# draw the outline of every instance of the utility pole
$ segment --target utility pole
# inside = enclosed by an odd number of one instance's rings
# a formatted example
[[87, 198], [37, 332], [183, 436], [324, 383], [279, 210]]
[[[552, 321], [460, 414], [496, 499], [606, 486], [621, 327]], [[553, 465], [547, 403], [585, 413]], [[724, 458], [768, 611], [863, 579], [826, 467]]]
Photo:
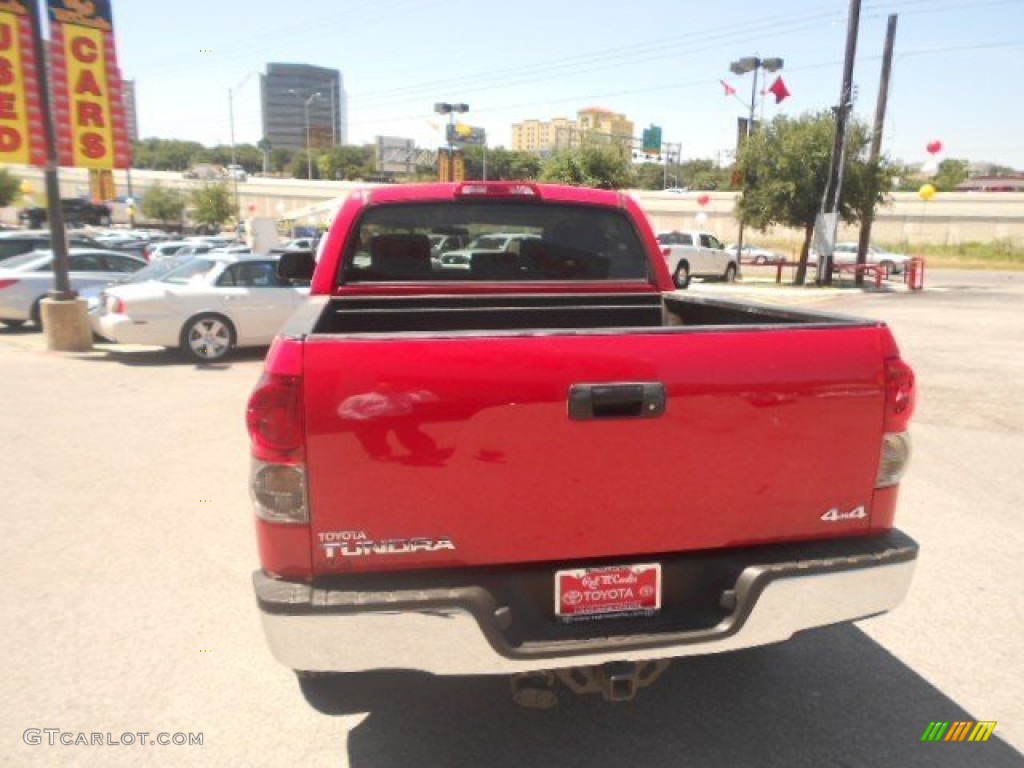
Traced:
[[861, 5], [860, 0], [850, 0], [850, 4], [842, 84], [839, 104], [836, 110], [836, 125], [829, 176], [823, 201], [820, 223], [828, 229], [828, 245], [819, 256], [817, 278], [817, 285], [830, 285], [832, 281], [832, 258], [838, 223], [838, 215], [845, 162], [846, 135], [849, 113], [852, 107], [853, 73], [858, 35]]
[[[888, 23], [881, 72], [879, 92], [878, 96], [868, 163], [869, 168], [874, 173], [879, 159], [886, 111], [896, 30], [898, 17], [895, 13], [888, 17]], [[874, 204], [866, 213], [861, 226], [857, 255], [857, 265], [866, 265], [867, 251], [869, 246], [874, 215]], [[864, 274], [858, 270], [855, 277], [857, 286], [863, 285]], [[872, 178], [872, 190], [875, 195], [879, 191], [874, 185], [878, 178]]]

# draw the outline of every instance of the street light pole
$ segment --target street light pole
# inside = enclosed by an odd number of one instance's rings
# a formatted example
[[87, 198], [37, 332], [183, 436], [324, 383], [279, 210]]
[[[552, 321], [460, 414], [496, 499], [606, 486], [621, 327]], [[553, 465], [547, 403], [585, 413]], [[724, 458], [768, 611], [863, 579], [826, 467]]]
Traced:
[[312, 94], [304, 101], [305, 115], [307, 163], [307, 179], [312, 180], [312, 161], [311, 140], [310, 117], [309, 109], [312, 102], [322, 95], [317, 92]]
[[[749, 140], [753, 133], [756, 108], [756, 100], [758, 76], [758, 72], [761, 68], [768, 72], [774, 72], [782, 68], [784, 63], [782, 58], [773, 58], [763, 59], [759, 57], [745, 57], [730, 63], [730, 71], [737, 75], [742, 75], [748, 72], [753, 72], [751, 95], [744, 139]], [[745, 221], [741, 211], [737, 241], [737, 268], [738, 274], [742, 259]], [[740, 157], [737, 152], [737, 163]]]
[[309, 108], [312, 102], [318, 98], [322, 98], [322, 94], [318, 91], [314, 92], [307, 98], [302, 95], [297, 89], [289, 89], [288, 93], [295, 95], [302, 99], [304, 104], [304, 109], [306, 140], [307, 168], [307, 179], [312, 180], [312, 164], [311, 141], [310, 115]]
[[234, 98], [240, 90], [257, 71], [250, 71], [237, 83], [235, 87], [228, 89], [230, 133], [231, 159], [231, 173], [233, 180], [233, 188], [236, 207], [236, 223], [241, 223], [241, 209], [238, 191], [238, 178], [236, 166], [237, 162], [235, 135], [234, 110]]

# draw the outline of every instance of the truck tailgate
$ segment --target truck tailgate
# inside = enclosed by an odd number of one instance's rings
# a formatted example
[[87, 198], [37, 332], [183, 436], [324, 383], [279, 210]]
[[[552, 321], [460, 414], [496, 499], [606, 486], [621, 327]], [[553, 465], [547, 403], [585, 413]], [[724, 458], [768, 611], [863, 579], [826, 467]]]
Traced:
[[[304, 399], [314, 571], [320, 573], [636, 556], [859, 533], [868, 528], [882, 433], [884, 382], [880, 327], [869, 324], [821, 328], [641, 329], [635, 332], [466, 334], [374, 337], [310, 336], [305, 345]], [[574, 384], [664, 384], [665, 408], [651, 418], [635, 418], [614, 406], [595, 418], [569, 418], [568, 397]], [[868, 515], [823, 519], [828, 511], [860, 508]]]

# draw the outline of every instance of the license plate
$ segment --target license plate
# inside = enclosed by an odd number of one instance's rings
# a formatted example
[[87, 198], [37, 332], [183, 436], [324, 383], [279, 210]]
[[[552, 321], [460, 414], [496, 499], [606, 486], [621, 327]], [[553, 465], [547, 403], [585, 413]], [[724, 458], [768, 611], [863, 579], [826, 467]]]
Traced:
[[585, 569], [563, 570], [555, 573], [555, 607], [557, 616], [567, 620], [592, 617], [652, 614], [661, 608], [661, 569], [659, 563], [650, 563]]

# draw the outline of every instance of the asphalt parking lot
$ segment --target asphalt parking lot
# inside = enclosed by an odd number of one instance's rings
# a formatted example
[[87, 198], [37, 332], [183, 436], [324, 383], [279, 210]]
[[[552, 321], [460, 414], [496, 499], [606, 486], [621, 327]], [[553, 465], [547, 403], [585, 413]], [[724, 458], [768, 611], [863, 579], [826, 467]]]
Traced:
[[[248, 448], [243, 419], [245, 401], [261, 367], [261, 351], [246, 352], [223, 364], [197, 366], [168, 351], [104, 346], [82, 355], [47, 353], [40, 334], [0, 328], [0, 444], [3, 450], [3, 621], [7, 628], [0, 656], [5, 672], [0, 763], [18, 765], [564, 766], [1021, 766], [1024, 746], [1024, 594], [1019, 586], [1024, 539], [1018, 513], [1024, 506], [1024, 353], [1024, 273], [933, 272], [922, 293], [774, 288], [769, 285], [695, 285], [694, 290], [875, 317], [889, 323], [920, 381], [913, 466], [903, 485], [897, 523], [923, 546], [908, 602], [890, 615], [803, 635], [777, 646], [680, 662], [630, 704], [611, 705], [595, 698], [570, 699], [551, 712], [520, 710], [510, 702], [506, 677], [438, 677], [394, 669], [345, 678], [311, 707], [291, 673], [272, 660], [265, 647], [249, 582], [256, 558], [247, 492]], [[935, 720], [998, 721], [987, 743], [920, 743], [924, 729]], [[74, 733], [150, 733], [132, 745], [26, 744], [27, 728]], [[202, 745], [149, 745], [157, 733], [202, 733]]]

